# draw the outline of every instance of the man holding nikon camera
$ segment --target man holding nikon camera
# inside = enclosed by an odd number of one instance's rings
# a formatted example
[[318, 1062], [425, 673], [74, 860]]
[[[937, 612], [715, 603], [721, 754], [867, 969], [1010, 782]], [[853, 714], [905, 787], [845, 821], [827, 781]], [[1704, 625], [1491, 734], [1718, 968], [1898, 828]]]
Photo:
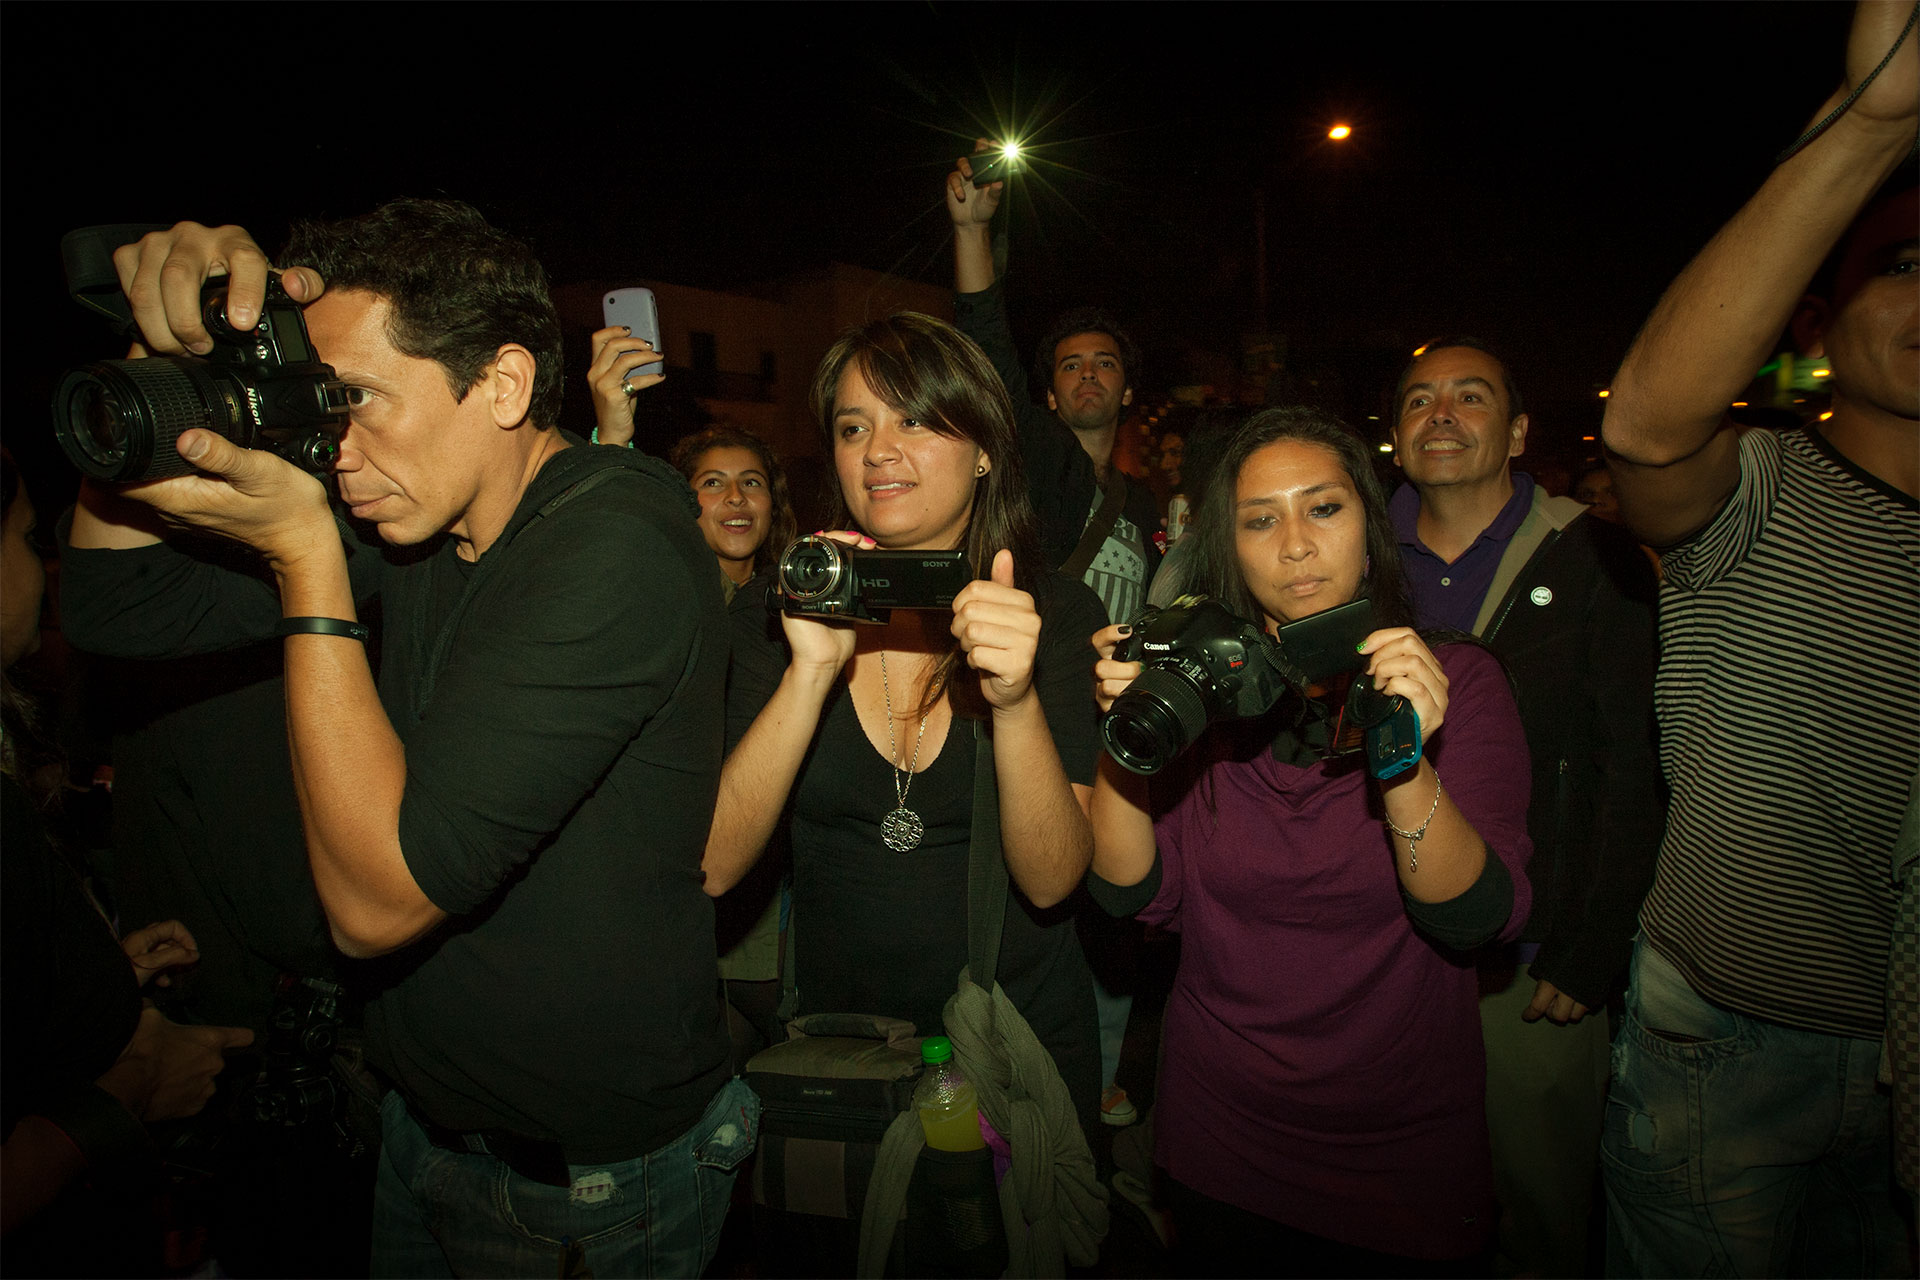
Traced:
[[[560, 396], [560, 333], [543, 272], [528, 250], [453, 201], [397, 201], [358, 219], [298, 229], [283, 280], [346, 402], [335, 477], [353, 524], [336, 518], [323, 485], [284, 458], [196, 429], [177, 440], [194, 473], [115, 489], [89, 482], [71, 527], [66, 626], [81, 647], [136, 658], [212, 650], [275, 634], [284, 636], [289, 738], [312, 872], [336, 942], [351, 957], [389, 956], [366, 1014], [370, 1059], [391, 1081], [375, 1210], [374, 1274], [520, 1273], [586, 1267], [603, 1274], [698, 1274], [713, 1252], [735, 1169], [753, 1145], [756, 1103], [727, 1073], [727, 1040], [714, 973], [712, 910], [699, 870], [721, 762], [725, 619], [685, 482], [660, 463], [629, 451], [574, 446], [554, 428]], [[243, 230], [185, 223], [121, 249], [114, 260], [149, 350], [170, 356], [214, 348], [202, 312], [202, 282], [227, 274], [226, 316], [243, 340], [260, 317], [270, 264]], [[217, 533], [259, 552], [261, 578], [225, 570], [181, 531]], [[376, 601], [383, 615], [378, 681], [358, 609]]]

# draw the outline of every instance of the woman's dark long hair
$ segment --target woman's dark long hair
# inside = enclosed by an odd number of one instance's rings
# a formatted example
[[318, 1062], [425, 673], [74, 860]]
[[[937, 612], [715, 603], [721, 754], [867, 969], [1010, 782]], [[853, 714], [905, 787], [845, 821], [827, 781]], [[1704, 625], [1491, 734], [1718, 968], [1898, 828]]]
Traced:
[[754, 454], [767, 478], [772, 510], [768, 533], [755, 552], [753, 564], [754, 573], [770, 570], [780, 554], [795, 539], [797, 526], [787, 476], [773, 450], [756, 435], [743, 429], [729, 426], [715, 426], [683, 437], [672, 449], [668, 460], [690, 483], [694, 481], [699, 462], [706, 453], [716, 448], [738, 448]]
[[[989, 577], [994, 556], [1003, 548], [1013, 552], [1015, 585], [1043, 600], [1048, 567], [1041, 564], [1035, 519], [1029, 502], [1011, 400], [988, 359], [976, 344], [949, 324], [922, 314], [903, 311], [847, 332], [827, 353], [814, 378], [810, 404], [824, 434], [829, 460], [833, 459], [835, 398], [841, 378], [849, 368], [857, 368], [873, 392], [895, 412], [923, 421], [938, 435], [971, 441], [991, 460], [987, 474], [976, 482], [963, 546], [976, 579]], [[923, 712], [932, 707], [962, 662], [956, 640], [941, 659], [922, 704]], [[828, 528], [850, 528], [850, 509], [837, 482], [831, 486]]]
[[1247, 585], [1237, 555], [1237, 478], [1249, 458], [1265, 446], [1282, 441], [1297, 441], [1327, 449], [1339, 462], [1361, 504], [1365, 518], [1367, 566], [1357, 594], [1373, 601], [1374, 627], [1415, 626], [1413, 610], [1385, 494], [1374, 473], [1368, 446], [1356, 433], [1334, 416], [1308, 406], [1264, 409], [1246, 421], [1232, 437], [1207, 482], [1210, 498], [1200, 509], [1192, 536], [1196, 541], [1191, 582], [1195, 591], [1209, 595], [1242, 617], [1259, 622], [1264, 619], [1263, 609]]

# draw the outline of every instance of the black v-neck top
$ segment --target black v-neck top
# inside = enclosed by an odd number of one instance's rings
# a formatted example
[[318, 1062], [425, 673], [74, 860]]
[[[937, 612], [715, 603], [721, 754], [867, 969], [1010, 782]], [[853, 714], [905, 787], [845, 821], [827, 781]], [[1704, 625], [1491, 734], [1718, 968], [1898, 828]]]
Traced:
[[[800, 1012], [854, 1012], [908, 1018], [922, 1034], [943, 1033], [942, 1011], [967, 961], [966, 910], [976, 741], [971, 723], [956, 716], [934, 759], [914, 775], [905, 802], [925, 824], [922, 843], [907, 853], [891, 851], [881, 837], [881, 822], [896, 807], [895, 772], [867, 738], [843, 680], [830, 696], [788, 805], [793, 864], [796, 977]], [[1014, 888], [1009, 893], [997, 978], [1054, 1057], [1083, 1115], [1098, 1102], [1099, 1066], [1091, 981], [1072, 921], [1082, 895], [1042, 912]], [[1055, 577], [1044, 617], [1035, 677], [1046, 718], [1069, 781], [1091, 786], [1099, 750], [1089, 637], [1106, 622], [1101, 602], [1081, 582]], [[740, 590], [732, 607], [733, 664], [728, 696], [729, 748], [736, 744], [775, 691], [789, 659], [777, 618], [769, 618], [759, 584]]]

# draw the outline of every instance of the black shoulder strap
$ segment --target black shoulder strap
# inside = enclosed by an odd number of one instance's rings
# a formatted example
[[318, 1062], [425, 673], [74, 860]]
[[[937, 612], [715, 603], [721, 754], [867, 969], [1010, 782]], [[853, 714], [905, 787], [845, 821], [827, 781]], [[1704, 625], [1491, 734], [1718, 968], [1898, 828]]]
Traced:
[[997, 787], [991, 739], [985, 720], [974, 720], [973, 728], [976, 745], [974, 797], [971, 825], [968, 892], [969, 973], [975, 984], [991, 994], [1000, 951], [1009, 889], [1009, 878], [1002, 850]]
[[1112, 531], [1124, 507], [1127, 481], [1118, 464], [1110, 464], [1102, 502], [1085, 527], [1080, 541], [1071, 555], [1059, 567], [1059, 572], [1077, 580], [1083, 576], [1100, 548]]

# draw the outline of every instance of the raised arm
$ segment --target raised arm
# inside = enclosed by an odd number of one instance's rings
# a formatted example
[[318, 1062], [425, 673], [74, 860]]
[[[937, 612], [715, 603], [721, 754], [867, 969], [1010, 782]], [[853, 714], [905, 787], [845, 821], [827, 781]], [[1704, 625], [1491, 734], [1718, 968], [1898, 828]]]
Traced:
[[[1613, 382], [1603, 425], [1624, 518], [1643, 539], [1660, 546], [1677, 543], [1712, 520], [1740, 477], [1735, 434], [1725, 416], [1726, 406], [1753, 378], [1825, 255], [1913, 143], [1920, 116], [1920, 36], [1909, 32], [1892, 60], [1829, 129], [1780, 166], [1669, 288], [1635, 340]], [[1908, 0], [1864, 0], [1857, 8], [1846, 56], [1846, 84], [1823, 105], [1815, 119], [1825, 118], [1893, 48], [1913, 10]]]
[[[990, 228], [992, 219], [998, 210], [1005, 187], [1004, 181], [977, 188], [972, 183], [973, 172], [969, 159], [962, 157], [946, 178], [947, 207], [954, 226], [955, 291], [964, 294], [979, 293], [989, 288], [996, 279]], [[986, 139], [976, 141], [976, 155], [991, 146]]]
[[[1014, 344], [1014, 331], [1006, 319], [1006, 298], [995, 287], [999, 274], [993, 259], [993, 216], [998, 210], [1007, 182], [990, 182], [985, 186], [973, 186], [973, 165], [962, 154], [947, 177], [947, 216], [954, 226], [954, 326], [979, 345], [1014, 403], [1014, 422], [1020, 426], [1021, 450], [1029, 456], [1027, 484], [1035, 487], [1053, 472], [1044, 461], [1038, 473], [1032, 465], [1035, 442], [1055, 448], [1054, 435], [1069, 444], [1071, 434], [1027, 395], [1027, 371]], [[972, 145], [976, 155], [992, 147], [983, 137]]]
[[663, 382], [666, 378], [660, 373], [630, 377], [634, 368], [659, 361], [647, 339], [633, 337], [625, 325], [596, 330], [591, 337], [593, 357], [587, 376], [596, 416], [596, 443], [611, 445], [629, 445], [634, 437], [634, 398], [639, 392]]
[[[972, 163], [962, 156], [946, 177], [946, 204], [954, 230], [956, 326], [980, 346], [1000, 376], [1014, 405], [1024, 451], [1030, 454], [1038, 434], [1050, 449], [1055, 432], [1064, 440], [1071, 434], [1030, 399], [1026, 370], [1013, 340], [1003, 294], [995, 286], [998, 280], [990, 224], [1000, 205], [1005, 183], [1000, 181], [978, 189], [972, 185]], [[976, 154], [992, 145], [983, 139], [976, 142]], [[1035, 475], [1029, 475], [1029, 484], [1039, 483]]]
[[[1093, 461], [1075, 435], [1055, 413], [1031, 400], [1026, 366], [1016, 348], [994, 257], [989, 223], [1000, 204], [1004, 182], [976, 189], [971, 183], [972, 163], [962, 157], [946, 178], [946, 202], [953, 225], [956, 274], [955, 326], [981, 348], [1003, 383], [1012, 404], [1029, 495], [1041, 525], [1042, 549], [1051, 566], [1063, 563], [1072, 553], [1087, 522], [1087, 504], [1099, 483]], [[981, 139], [975, 150], [986, 150], [991, 144]]]

